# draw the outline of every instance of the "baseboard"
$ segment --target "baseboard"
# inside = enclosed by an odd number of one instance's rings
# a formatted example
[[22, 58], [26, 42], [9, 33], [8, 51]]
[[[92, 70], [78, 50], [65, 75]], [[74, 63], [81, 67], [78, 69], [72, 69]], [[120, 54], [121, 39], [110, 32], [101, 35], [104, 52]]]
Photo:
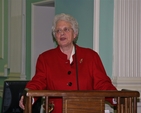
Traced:
[[113, 77], [112, 80], [113, 84], [117, 87], [117, 89], [121, 90], [119, 89], [127, 89], [136, 90], [140, 92], [141, 92], [141, 77]]

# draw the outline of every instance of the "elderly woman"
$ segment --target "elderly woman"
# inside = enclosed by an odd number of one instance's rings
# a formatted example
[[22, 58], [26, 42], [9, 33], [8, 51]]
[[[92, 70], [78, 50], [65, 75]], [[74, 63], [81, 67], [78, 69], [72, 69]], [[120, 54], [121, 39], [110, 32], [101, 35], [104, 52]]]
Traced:
[[[100, 58], [98, 54], [94, 51], [92, 49], [80, 47], [81, 46], [76, 45], [75, 41], [78, 35], [78, 24], [76, 20], [71, 16], [67, 14], [60, 14], [55, 16], [52, 29], [53, 34], [58, 45], [56, 48], [44, 52], [44, 53], [40, 54], [38, 59], [37, 62], [36, 68], [36, 72], [34, 76], [31, 81], [27, 83], [25, 90], [31, 89], [32, 90], [46, 90], [44, 89], [51, 90], [116, 90], [116, 89], [112, 84], [110, 79], [107, 75]], [[60, 98], [54, 98], [56, 99], [50, 98], [50, 102], [54, 104], [54, 109], [52, 113], [62, 113], [62, 103], [61, 105], [62, 99]], [[20, 106], [23, 110], [25, 108], [24, 107], [22, 103], [23, 99], [22, 95], [20, 102]], [[111, 103], [113, 102], [109, 100]]]

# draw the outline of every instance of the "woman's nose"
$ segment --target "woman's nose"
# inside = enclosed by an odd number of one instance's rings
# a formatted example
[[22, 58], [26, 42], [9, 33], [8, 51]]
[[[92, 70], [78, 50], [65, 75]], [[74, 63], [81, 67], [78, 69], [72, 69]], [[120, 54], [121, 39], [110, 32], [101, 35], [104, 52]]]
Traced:
[[61, 35], [64, 35], [64, 32], [66, 31], [62, 30], [60, 32]]

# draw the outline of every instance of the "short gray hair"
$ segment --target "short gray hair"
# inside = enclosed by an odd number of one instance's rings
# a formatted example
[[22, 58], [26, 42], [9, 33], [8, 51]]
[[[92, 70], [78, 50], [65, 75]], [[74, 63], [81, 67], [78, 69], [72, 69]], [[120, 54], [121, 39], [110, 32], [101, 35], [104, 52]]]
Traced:
[[76, 35], [77, 38], [77, 36], [79, 31], [78, 24], [77, 20], [73, 17], [72, 16], [67, 14], [62, 13], [57, 15], [54, 17], [54, 19], [52, 29], [52, 31], [55, 38], [55, 31], [54, 33], [56, 25], [58, 21], [62, 20], [70, 23], [72, 27], [72, 28], [74, 31]]

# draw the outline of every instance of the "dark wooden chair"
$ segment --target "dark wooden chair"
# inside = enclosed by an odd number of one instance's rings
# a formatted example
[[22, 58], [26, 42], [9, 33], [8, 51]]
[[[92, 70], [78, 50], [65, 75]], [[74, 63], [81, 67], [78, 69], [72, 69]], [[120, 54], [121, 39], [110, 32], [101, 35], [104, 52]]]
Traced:
[[[61, 97], [63, 100], [63, 113], [104, 113], [105, 109], [105, 97], [112, 97], [117, 99], [116, 113], [137, 113], [137, 99], [140, 95], [138, 91], [131, 91], [127, 90], [117, 91], [60, 91], [42, 90], [29, 90], [26, 95], [26, 98], [25, 109], [24, 113], [32, 113], [32, 107], [31, 100], [32, 102], [32, 97], [45, 97], [45, 102], [48, 103], [49, 98], [52, 97]], [[45, 106], [46, 111], [44, 112], [47, 113], [49, 112], [49, 107], [47, 103]]]

